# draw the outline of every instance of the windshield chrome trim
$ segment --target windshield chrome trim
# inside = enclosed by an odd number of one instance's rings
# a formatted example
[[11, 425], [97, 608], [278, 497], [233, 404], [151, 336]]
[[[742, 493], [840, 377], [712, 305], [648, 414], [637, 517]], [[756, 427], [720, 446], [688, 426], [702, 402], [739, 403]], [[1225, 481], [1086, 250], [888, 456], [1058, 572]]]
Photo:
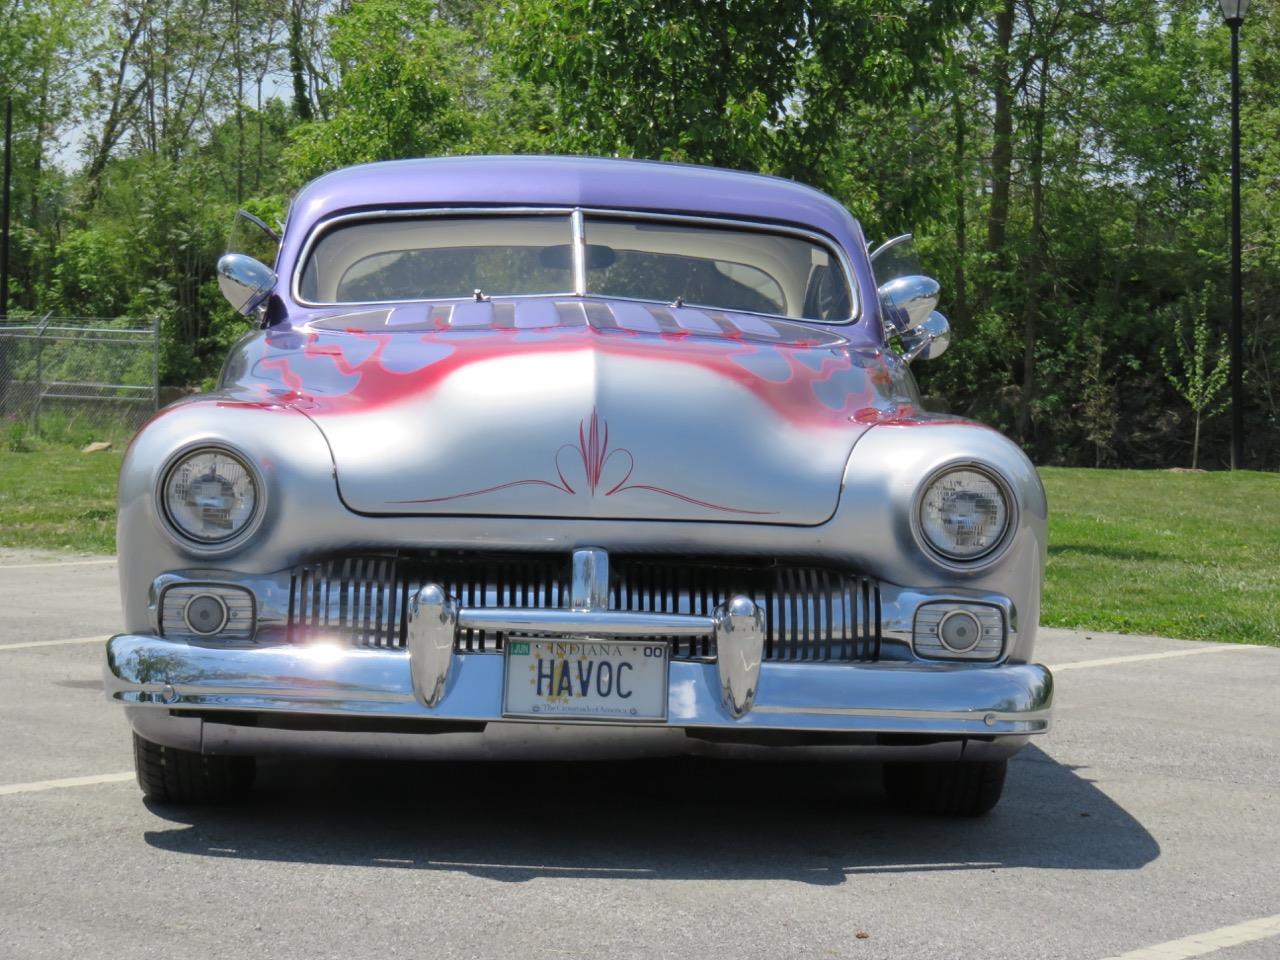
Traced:
[[300, 291], [302, 271], [314, 247], [322, 237], [342, 224], [354, 221], [429, 216], [566, 216], [570, 219], [573, 250], [573, 290], [528, 294], [493, 294], [491, 298], [499, 300], [550, 297], [568, 297], [624, 300], [670, 306], [670, 302], [659, 299], [620, 297], [591, 293], [586, 290], [585, 246], [585, 220], [588, 215], [610, 218], [721, 227], [792, 236], [818, 244], [835, 256], [844, 273], [851, 300], [851, 315], [845, 320], [821, 320], [730, 308], [712, 304], [684, 303], [684, 307], [752, 315], [793, 322], [831, 326], [850, 326], [862, 319], [861, 300], [852, 264], [846, 252], [838, 242], [826, 234], [795, 226], [724, 217], [664, 213], [653, 211], [591, 207], [524, 206], [452, 206], [391, 208], [352, 212], [324, 218], [312, 226], [292, 269], [290, 295], [298, 306], [306, 308], [337, 308], [390, 306], [415, 303], [456, 302], [459, 297], [448, 297], [332, 302], [317, 302], [304, 299]]
[[582, 208], [575, 208], [571, 215], [571, 226], [573, 234], [572, 245], [572, 259], [573, 283], [576, 296], [585, 297], [586, 292], [585, 219]]

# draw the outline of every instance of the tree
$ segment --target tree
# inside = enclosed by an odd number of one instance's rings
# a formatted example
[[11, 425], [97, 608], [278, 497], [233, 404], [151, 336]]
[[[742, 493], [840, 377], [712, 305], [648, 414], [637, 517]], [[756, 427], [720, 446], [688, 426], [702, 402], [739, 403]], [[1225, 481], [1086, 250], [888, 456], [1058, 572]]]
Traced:
[[[1226, 402], [1218, 403], [1217, 399], [1228, 379], [1230, 363], [1225, 336], [1221, 338], [1215, 349], [1210, 348], [1210, 336], [1206, 316], [1211, 291], [1207, 287], [1198, 294], [1193, 294], [1176, 304], [1161, 310], [1158, 316], [1172, 327], [1178, 360], [1177, 369], [1170, 361], [1164, 346], [1158, 352], [1168, 381], [1193, 412], [1192, 469], [1198, 468], [1201, 427], [1202, 419], [1224, 409]], [[1184, 321], [1189, 322], [1191, 329], [1191, 341], [1189, 345], [1183, 334]]]
[[14, 143], [12, 208], [14, 219], [14, 234], [11, 252], [12, 302], [29, 309], [36, 307], [37, 288], [50, 272], [47, 242], [41, 232], [47, 213], [44, 200], [52, 190], [47, 165], [48, 155], [77, 120], [83, 79], [79, 76], [91, 33], [102, 14], [72, 0], [11, 0], [0, 7], [0, 110], [5, 99], [12, 98]]
[[[104, 0], [13, 0], [0, 7], [0, 93], [15, 96], [14, 294], [23, 309], [162, 313], [166, 343], [161, 375], [169, 382], [199, 382], [216, 372], [223, 345], [244, 328], [218, 297], [211, 275], [237, 204], [280, 219], [292, 188], [338, 165], [396, 157], [487, 152], [591, 153], [711, 163], [796, 178], [830, 192], [860, 219], [870, 239], [914, 231], [926, 272], [947, 280], [939, 307], [953, 319], [955, 342], [943, 359], [914, 367], [923, 391], [1018, 438], [1038, 462], [1163, 466], [1187, 444], [1186, 364], [1169, 340], [1171, 317], [1209, 286], [1216, 294], [1195, 309], [1216, 330], [1227, 266], [1227, 33], [1202, 0], [748, 0], [731, 4], [660, 0]], [[1280, 467], [1280, 122], [1280, 0], [1254, 0], [1245, 29], [1243, 80], [1247, 457], [1256, 466]], [[1191, 443], [1196, 462], [1215, 460], [1226, 439], [1203, 423]], [[1196, 364], [1194, 330], [1179, 313], [1187, 360]], [[1211, 379], [1217, 356], [1210, 336], [1202, 376]], [[76, 158], [61, 149], [73, 135], [83, 148]]]
[[365, 0], [333, 18], [329, 52], [337, 64], [338, 78], [329, 119], [304, 124], [295, 130], [287, 161], [297, 182], [341, 166], [369, 161], [464, 152], [477, 124], [476, 113], [467, 100], [480, 81], [473, 38], [444, 19], [435, 0]]
[[1114, 378], [1107, 366], [1108, 360], [1105, 342], [1099, 334], [1092, 334], [1087, 339], [1087, 361], [1082, 372], [1082, 397], [1080, 418], [1086, 440], [1094, 447], [1094, 467], [1103, 466], [1105, 456], [1112, 452], [1112, 444], [1119, 421], [1119, 413], [1117, 405], [1118, 395]]
[[884, 104], [922, 83], [967, 9], [964, 0], [756, 0], [733, 4], [688, 4], [678, 0], [594, 2], [590, 0], [526, 0], [508, 7], [497, 47], [508, 69], [548, 91], [553, 112], [550, 142], [556, 150], [708, 163], [726, 167], [770, 170], [821, 185], [830, 181], [845, 119], [857, 108]]

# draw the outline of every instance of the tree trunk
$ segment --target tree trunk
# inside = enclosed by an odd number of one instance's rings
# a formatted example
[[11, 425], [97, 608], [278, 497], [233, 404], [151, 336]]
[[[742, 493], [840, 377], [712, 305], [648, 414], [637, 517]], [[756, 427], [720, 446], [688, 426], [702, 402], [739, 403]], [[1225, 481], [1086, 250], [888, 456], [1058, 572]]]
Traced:
[[260, 74], [257, 78], [256, 103], [257, 125], [256, 159], [254, 179], [254, 191], [256, 195], [261, 192], [261, 180], [264, 162], [264, 140], [263, 89], [264, 77]]
[[40, 91], [38, 112], [35, 125], [34, 152], [30, 190], [30, 223], [33, 229], [39, 230], [40, 186], [44, 145], [49, 124], [49, 76], [47, 65], [41, 72]]
[[1037, 330], [1041, 301], [1041, 278], [1043, 267], [1045, 241], [1043, 223], [1044, 198], [1043, 175], [1044, 138], [1050, 63], [1050, 57], [1047, 51], [1041, 60], [1037, 106], [1033, 121], [1030, 167], [1032, 195], [1032, 215], [1030, 255], [1028, 259], [1023, 322], [1024, 344], [1022, 386], [1018, 420], [1018, 434], [1024, 445], [1031, 441], [1031, 411], [1035, 393], [1035, 353]]
[[967, 247], [967, 224], [966, 201], [967, 177], [966, 146], [966, 122], [965, 107], [960, 89], [955, 89], [952, 95], [952, 108], [954, 128], [953, 178], [955, 187], [955, 231], [956, 258], [953, 282], [952, 314], [958, 325], [963, 325], [968, 318], [966, 271]]
[[119, 55], [116, 72], [113, 82], [111, 103], [96, 149], [87, 169], [86, 176], [85, 204], [88, 208], [94, 206], [100, 190], [100, 180], [115, 144], [123, 133], [127, 117], [143, 88], [143, 83], [136, 84], [131, 90], [125, 90], [131, 66], [131, 59], [143, 28], [143, 20], [141, 16], [132, 27]]
[[304, 67], [302, 28], [302, 12], [300, 0], [294, 0], [290, 5], [289, 18], [288, 47], [293, 86], [294, 109], [300, 121], [310, 121], [313, 116]]
[[1194, 470], [1198, 468], [1198, 449], [1200, 434], [1201, 413], [1197, 410], [1195, 414], [1193, 440], [1193, 456], [1191, 468]]
[[[34, 125], [33, 149], [34, 153], [32, 161], [29, 203], [29, 226], [39, 237], [40, 229], [40, 209], [44, 146], [51, 127], [49, 116], [49, 70], [46, 62], [41, 69], [38, 104]], [[34, 309], [38, 290], [50, 268], [47, 258], [36, 255], [25, 258], [25, 281], [22, 285], [21, 305], [28, 309]]]
[[[1015, 19], [1015, 0], [1004, 0], [996, 21], [996, 49], [992, 64], [991, 82], [994, 100], [993, 145], [991, 168], [991, 197], [988, 215], [987, 250], [991, 257], [991, 271], [997, 274], [1005, 268], [1007, 229], [1009, 210], [1012, 161], [1013, 91], [1009, 76], [1009, 58]], [[989, 305], [992, 283], [990, 271], [984, 283], [984, 306]]]
[[244, 89], [244, 75], [241, 36], [242, 30], [239, 0], [233, 0], [232, 12], [233, 55], [235, 62], [236, 86], [235, 119], [237, 131], [236, 186], [235, 196], [237, 205], [242, 204], [244, 193], [244, 168], [245, 132], [243, 111]]

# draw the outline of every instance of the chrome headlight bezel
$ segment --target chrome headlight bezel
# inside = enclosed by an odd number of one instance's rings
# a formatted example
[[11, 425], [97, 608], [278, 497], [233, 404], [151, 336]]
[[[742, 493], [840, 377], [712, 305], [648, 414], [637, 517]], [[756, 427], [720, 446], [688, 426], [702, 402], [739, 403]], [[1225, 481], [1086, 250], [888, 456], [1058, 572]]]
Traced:
[[[252, 458], [231, 444], [219, 440], [197, 442], [184, 446], [170, 455], [157, 475], [153, 496], [155, 507], [163, 528], [170, 539], [185, 551], [205, 556], [216, 556], [234, 551], [252, 537], [259, 527], [266, 512], [267, 491], [261, 474]], [[254, 489], [254, 504], [252, 512], [245, 523], [225, 537], [214, 540], [202, 540], [188, 534], [170, 513], [167, 490], [171, 476], [181, 463], [202, 453], [210, 453], [230, 457], [244, 469]]]
[[[911, 517], [912, 532], [919, 546], [935, 563], [954, 571], [972, 571], [984, 568], [998, 561], [1006, 552], [1020, 523], [1019, 507], [1011, 485], [1002, 473], [988, 463], [971, 460], [953, 460], [942, 465], [928, 474], [914, 493]], [[925, 532], [923, 518], [924, 502], [930, 488], [944, 476], [957, 471], [971, 471], [982, 475], [993, 483], [1002, 497], [1005, 508], [1005, 523], [1003, 531], [993, 544], [980, 553], [968, 557], [952, 553], [932, 541]]]

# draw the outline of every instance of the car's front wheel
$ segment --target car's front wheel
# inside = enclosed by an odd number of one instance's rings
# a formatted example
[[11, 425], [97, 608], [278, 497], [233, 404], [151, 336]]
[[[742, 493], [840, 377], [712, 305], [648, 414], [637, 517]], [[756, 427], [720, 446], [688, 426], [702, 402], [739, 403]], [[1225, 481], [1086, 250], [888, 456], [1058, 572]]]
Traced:
[[138, 784], [147, 798], [160, 804], [201, 804], [223, 802], [243, 796], [251, 786], [255, 775], [255, 760], [251, 757], [211, 755], [160, 745], [145, 739], [134, 733], [133, 738], [135, 765]]
[[899, 807], [910, 812], [934, 815], [976, 817], [988, 813], [1000, 799], [1006, 778], [1008, 760], [974, 762], [960, 762], [886, 763], [883, 769], [883, 783], [890, 800]]

